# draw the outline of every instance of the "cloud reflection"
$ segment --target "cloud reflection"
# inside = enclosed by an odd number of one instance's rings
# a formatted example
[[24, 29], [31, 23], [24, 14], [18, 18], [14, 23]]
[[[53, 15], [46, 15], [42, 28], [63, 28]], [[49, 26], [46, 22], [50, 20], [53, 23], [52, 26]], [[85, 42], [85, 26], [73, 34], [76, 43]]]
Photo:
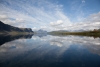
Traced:
[[[58, 57], [61, 55], [67, 50], [69, 49], [71, 45], [81, 45], [86, 48], [93, 53], [99, 54], [100, 56], [100, 38], [93, 39], [95, 38], [91, 37], [87, 37], [73, 36], [60, 37], [58, 36], [48, 36], [50, 35], [42, 37], [41, 38], [37, 36], [33, 36], [32, 39], [20, 39], [10, 42], [4, 44], [0, 46], [0, 60], [6, 61], [5, 60], [13, 58], [17, 56], [20, 56], [24, 54], [30, 53], [30, 55], [26, 56], [26, 60], [30, 58], [29, 57], [32, 57], [32, 58], [30, 60], [40, 59], [39, 58], [49, 55], [47, 56]], [[32, 56], [35, 56], [33, 57]]]

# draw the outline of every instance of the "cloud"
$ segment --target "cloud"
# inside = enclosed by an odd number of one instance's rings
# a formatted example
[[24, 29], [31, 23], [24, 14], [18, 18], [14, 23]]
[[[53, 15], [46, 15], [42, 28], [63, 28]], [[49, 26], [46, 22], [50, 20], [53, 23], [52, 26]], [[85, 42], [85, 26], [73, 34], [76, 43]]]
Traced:
[[46, 29], [48, 27], [44, 26], [39, 27], [42, 29]]
[[[75, 0], [71, 2], [71, 6], [70, 7], [72, 8], [70, 8], [72, 12], [71, 13], [70, 15], [72, 23], [73, 22], [79, 22], [83, 21], [86, 14], [87, 13], [83, 11], [85, 11], [84, 8], [86, 9], [85, 6], [85, 0]], [[82, 3], [81, 4], [81, 2], [82, 2]]]
[[57, 26], [63, 24], [63, 21], [61, 20], [59, 20], [55, 22], [50, 22], [50, 25], [53, 26]]
[[35, 27], [32, 28], [33, 31], [38, 29]]
[[84, 20], [87, 22], [92, 22], [90, 23], [95, 22], [100, 22], [100, 18], [99, 20], [100, 16], [100, 12], [92, 14], [87, 18]]
[[0, 15], [0, 19], [4, 20], [8, 18], [8, 16], [6, 15]]
[[82, 3], [85, 3], [85, 0], [82, 0]]
[[[21, 0], [22, 1], [15, 0], [3, 0], [1, 4], [0, 2], [0, 20], [7, 24], [8, 24], [18, 27], [26, 27], [34, 29], [32, 30], [44, 29], [48, 31], [57, 30], [77, 30], [81, 29], [88, 30], [90, 29], [99, 28], [100, 18], [99, 20], [100, 16], [100, 11], [99, 13], [91, 14], [88, 18], [84, 18], [84, 13], [82, 9], [84, 5], [85, 4], [79, 4], [79, 0], [72, 2], [71, 6], [74, 6], [70, 8], [74, 11], [75, 11], [74, 14], [75, 15], [71, 14], [72, 16], [77, 15], [78, 16], [73, 17], [71, 20], [77, 20], [79, 21], [75, 23], [70, 21], [70, 18], [66, 15], [63, 9], [63, 7], [64, 5], [51, 2], [47, 0], [42, 0], [44, 1], [38, 0], [34, 0], [34, 1], [32, 0], [23, 2], [25, 1]], [[84, 0], [80, 0], [84, 2], [86, 1]], [[84, 19], [86, 20], [83, 20]]]
[[[60, 24], [63, 22], [61, 21], [66, 22], [70, 23], [68, 22], [70, 21], [69, 19], [64, 13], [62, 9], [63, 5], [58, 4], [54, 3], [44, 0], [43, 1], [39, 0], [36, 0], [32, 1], [34, 0], [26, 1], [24, 2], [23, 0], [21, 1], [13, 0], [15, 1], [11, 0], [5, 0], [0, 4], [0, 8], [1, 12], [0, 10], [0, 15], [7, 15], [7, 19], [3, 20], [2, 19], [1, 17], [0, 20], [2, 20], [4, 23], [19, 27], [20, 24], [23, 28], [22, 24], [23, 25], [26, 25], [26, 27], [30, 27], [31, 28], [35, 27], [39, 29], [42, 27], [40, 26], [45, 26], [49, 27], [45, 30], [50, 30], [52, 29], [53, 31], [53, 27], [50, 26], [50, 22], [56, 21], [58, 22], [54, 24]], [[6, 4], [7, 3], [9, 4]]]
[[100, 18], [99, 20], [100, 16], [100, 12], [97, 13], [93, 14], [92, 14], [81, 23], [77, 24], [81, 27], [80, 28], [87, 30], [99, 29], [100, 27]]
[[24, 19], [18, 18], [16, 18], [15, 21], [18, 22], [24, 22]]
[[78, 30], [89, 30], [100, 29], [100, 18], [99, 20], [100, 16], [100, 12], [97, 13], [93, 14], [92, 14], [86, 18], [81, 22], [74, 23], [67, 25], [69, 26], [62, 25], [64, 26], [60, 27], [61, 29], [73, 31]]

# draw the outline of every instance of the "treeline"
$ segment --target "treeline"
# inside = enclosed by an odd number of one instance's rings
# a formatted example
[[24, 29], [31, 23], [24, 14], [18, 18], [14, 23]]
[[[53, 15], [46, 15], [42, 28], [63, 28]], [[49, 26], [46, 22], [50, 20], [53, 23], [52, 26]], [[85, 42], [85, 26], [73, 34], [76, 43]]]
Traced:
[[58, 35], [62, 36], [71, 35], [84, 36], [91, 36], [96, 37], [100, 37], [100, 29], [95, 29], [91, 31], [87, 31], [77, 32], [63, 32], [55, 31], [49, 33], [52, 35]]

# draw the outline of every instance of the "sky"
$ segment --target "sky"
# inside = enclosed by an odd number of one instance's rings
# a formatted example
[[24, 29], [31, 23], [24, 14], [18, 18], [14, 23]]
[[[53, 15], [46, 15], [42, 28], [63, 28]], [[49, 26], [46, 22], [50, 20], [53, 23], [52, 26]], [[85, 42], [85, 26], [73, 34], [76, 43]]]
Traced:
[[33, 32], [35, 30], [37, 30], [41, 29], [49, 31], [58, 30], [71, 30], [69, 31], [76, 30], [88, 30], [99, 29], [100, 27], [100, 0], [0, 0], [0, 21], [4, 22], [5, 24], [9, 24], [13, 26], [27, 28], [32, 28]]

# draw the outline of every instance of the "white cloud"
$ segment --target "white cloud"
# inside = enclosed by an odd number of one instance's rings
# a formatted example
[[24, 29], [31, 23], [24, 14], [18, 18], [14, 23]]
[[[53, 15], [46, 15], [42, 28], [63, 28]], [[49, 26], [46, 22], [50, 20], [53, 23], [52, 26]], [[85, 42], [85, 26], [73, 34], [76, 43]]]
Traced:
[[91, 22], [100, 22], [100, 18], [99, 20], [100, 16], [100, 12], [92, 14], [86, 19], [85, 20], [85, 21], [93, 23]]
[[2, 19], [3, 20], [8, 18], [7, 15], [0, 15], [0, 19]]
[[[84, 5], [81, 5], [80, 8], [79, 6], [77, 11], [75, 6], [75, 11], [76, 9], [75, 14], [79, 15], [78, 14], [80, 13], [80, 16], [75, 16], [77, 17], [75, 18], [79, 19], [80, 23], [72, 23], [69, 18], [69, 17], [64, 14], [63, 9], [63, 5], [52, 3], [48, 1], [42, 0], [44, 1], [38, 0], [30, 1], [33, 3], [29, 3], [27, 0], [26, 2], [20, 1], [8, 0], [5, 2], [9, 3], [9, 6], [4, 3], [1, 3], [0, 6], [0, 20], [7, 24], [8, 24], [19, 27], [29, 27], [34, 29], [32, 30], [36, 30], [37, 28], [37, 30], [42, 28], [43, 29], [51, 31], [54, 30], [76, 30], [83, 29], [87, 30], [97, 28], [99, 28], [100, 18], [99, 20], [100, 16], [100, 12], [98, 13], [93, 14], [91, 15], [86, 19], [84, 20], [86, 21], [82, 21], [83, 18], [81, 17], [84, 16], [84, 12], [81, 10]], [[84, 2], [85, 2], [85, 0], [81, 0]], [[74, 5], [76, 4], [76, 0], [74, 4]]]
[[94, 14], [92, 14], [83, 21], [81, 22], [69, 24], [68, 26], [63, 25], [62, 27], [58, 27], [65, 30], [73, 30], [71, 31], [78, 30], [89, 30], [100, 29], [100, 18], [99, 20], [100, 16], [100, 12]]
[[18, 22], [24, 22], [24, 19], [18, 18], [17, 17], [15, 21]]
[[33, 31], [38, 29], [35, 27], [32, 28]]
[[57, 26], [63, 24], [63, 21], [61, 20], [59, 20], [55, 22], [50, 22], [50, 25], [53, 26]]
[[46, 29], [48, 27], [44, 26], [39, 27], [42, 29]]
[[[62, 21], [66, 23], [67, 22], [69, 23], [70, 22], [67, 16], [63, 13], [62, 9], [63, 5], [52, 3], [48, 1], [42, 0], [44, 1], [39, 0], [35, 0], [31, 2], [25, 1], [27, 2], [22, 1], [18, 1], [8, 0], [5, 2], [9, 3], [9, 6], [4, 3], [0, 4], [0, 8], [1, 12], [0, 10], [0, 15], [7, 15], [8, 17], [8, 19], [3, 20], [3, 22], [11, 25], [19, 27], [19, 23], [21, 25], [26, 25], [26, 27], [31, 27], [31, 28], [35, 27], [39, 29], [40, 28], [42, 27], [40, 26], [46, 26], [49, 27], [45, 30], [53, 30], [54, 28], [50, 26], [50, 22], [56, 21], [58, 22], [53, 24], [61, 24], [62, 22]], [[1, 21], [3, 19], [1, 18], [0, 18]], [[8, 22], [8, 20], [10, 21], [12, 22]]]

